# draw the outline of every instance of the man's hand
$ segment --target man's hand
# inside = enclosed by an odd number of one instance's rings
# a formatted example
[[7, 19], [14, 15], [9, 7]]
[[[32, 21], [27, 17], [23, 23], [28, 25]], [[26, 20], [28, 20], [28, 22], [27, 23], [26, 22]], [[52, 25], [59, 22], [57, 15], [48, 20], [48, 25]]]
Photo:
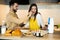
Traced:
[[30, 11], [28, 15], [28, 17], [31, 17], [32, 16], [32, 12]]
[[26, 24], [22, 23], [18, 26], [22, 27]]

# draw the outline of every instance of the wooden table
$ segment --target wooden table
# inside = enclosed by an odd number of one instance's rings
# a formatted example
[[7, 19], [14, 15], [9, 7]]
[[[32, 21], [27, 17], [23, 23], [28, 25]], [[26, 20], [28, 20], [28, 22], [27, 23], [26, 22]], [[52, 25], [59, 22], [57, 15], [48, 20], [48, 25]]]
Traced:
[[53, 34], [46, 34], [45, 36], [41, 37], [27, 36], [20, 37], [12, 36], [4, 36], [0, 35], [0, 39], [6, 39], [17, 40], [60, 40], [60, 32], [56, 32]]

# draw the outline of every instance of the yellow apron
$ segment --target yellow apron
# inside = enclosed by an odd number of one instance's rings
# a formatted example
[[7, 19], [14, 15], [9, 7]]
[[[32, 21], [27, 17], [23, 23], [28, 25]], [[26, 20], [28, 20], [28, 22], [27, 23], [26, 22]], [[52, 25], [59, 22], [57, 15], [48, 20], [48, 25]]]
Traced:
[[34, 21], [34, 18], [32, 18], [29, 20], [29, 24], [30, 30], [39, 30], [40, 28], [38, 24], [36, 18]]

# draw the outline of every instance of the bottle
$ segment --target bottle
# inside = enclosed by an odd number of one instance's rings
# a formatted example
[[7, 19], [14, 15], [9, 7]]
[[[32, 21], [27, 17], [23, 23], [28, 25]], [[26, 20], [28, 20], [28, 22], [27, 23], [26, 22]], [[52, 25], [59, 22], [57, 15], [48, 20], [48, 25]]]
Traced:
[[1, 32], [1, 34], [5, 34], [6, 30], [5, 21], [3, 19], [2, 23]]
[[49, 16], [48, 21], [48, 33], [54, 33], [54, 22], [53, 18], [50, 18]]
[[48, 19], [48, 33], [49, 33], [50, 21], [50, 16]]

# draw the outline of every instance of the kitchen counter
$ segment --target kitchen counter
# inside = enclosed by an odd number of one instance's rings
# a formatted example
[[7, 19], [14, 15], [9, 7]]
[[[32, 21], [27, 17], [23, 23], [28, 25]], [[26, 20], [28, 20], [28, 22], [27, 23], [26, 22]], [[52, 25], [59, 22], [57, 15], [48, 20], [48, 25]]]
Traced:
[[42, 37], [28, 36], [19, 37], [13, 36], [4, 36], [0, 35], [0, 39], [6, 39], [17, 40], [60, 40], [60, 32], [54, 32], [54, 34], [47, 34]]

